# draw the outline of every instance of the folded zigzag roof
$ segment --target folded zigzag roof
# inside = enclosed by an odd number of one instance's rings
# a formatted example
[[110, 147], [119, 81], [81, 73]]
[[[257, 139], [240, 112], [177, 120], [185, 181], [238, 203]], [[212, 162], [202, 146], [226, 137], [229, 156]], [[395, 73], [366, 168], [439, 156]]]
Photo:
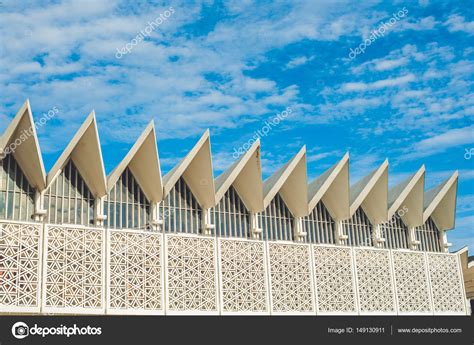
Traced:
[[29, 100], [26, 100], [9, 125], [0, 139], [0, 152], [8, 153], [10, 144], [13, 149], [13, 155], [32, 186], [39, 191], [46, 189], [46, 176], [39, 144], [37, 137], [36, 129], [31, 110]]
[[155, 130], [154, 123], [151, 121], [124, 158], [119, 164], [109, 175], [107, 181], [107, 190], [109, 193], [127, 167], [128, 167], [137, 181], [148, 200], [152, 202], [161, 202], [163, 195], [163, 188]]
[[[71, 157], [95, 197], [104, 197], [125, 169], [129, 167], [146, 195], [152, 202], [158, 202], [168, 194], [180, 177], [184, 178], [202, 207], [211, 208], [217, 204], [232, 184], [250, 211], [258, 213], [268, 206], [278, 192], [294, 216], [305, 216], [322, 200], [334, 219], [341, 220], [351, 217], [361, 206], [373, 223], [380, 223], [390, 218], [400, 209], [407, 208], [401, 217], [407, 226], [420, 226], [431, 216], [441, 231], [454, 228], [458, 172], [436, 187], [423, 194], [425, 171], [424, 165], [414, 174], [388, 192], [388, 161], [349, 188], [349, 153], [345, 154], [341, 160], [308, 185], [306, 165], [306, 151], [305, 146], [288, 162], [263, 183], [261, 177], [260, 142], [256, 141], [246, 153], [214, 181], [209, 130], [207, 130], [187, 155], [162, 179], [154, 125], [150, 123], [118, 166], [112, 171], [107, 179], [105, 174], [95, 113], [91, 112], [67, 146], [49, 173], [45, 175], [42, 157], [30, 106], [28, 99], [20, 109], [0, 138], [0, 148], [4, 150], [17, 139], [22, 141], [12, 153], [31, 184], [39, 191], [44, 190], [56, 178]], [[30, 131], [31, 135], [21, 137], [26, 131]]]
[[266, 208], [271, 202], [277, 193], [281, 193], [280, 194], [293, 216], [298, 217], [306, 216], [308, 214], [307, 197], [307, 179], [306, 156], [306, 148], [304, 145], [301, 150], [282, 167], [266, 180], [265, 179], [263, 187], [264, 199], [264, 207]]
[[223, 173], [215, 179], [216, 197], [216, 205], [220, 201], [232, 184], [248, 210], [254, 213], [263, 211], [263, 189], [260, 153], [260, 142], [258, 139], [249, 149], [245, 154], [244, 154]]

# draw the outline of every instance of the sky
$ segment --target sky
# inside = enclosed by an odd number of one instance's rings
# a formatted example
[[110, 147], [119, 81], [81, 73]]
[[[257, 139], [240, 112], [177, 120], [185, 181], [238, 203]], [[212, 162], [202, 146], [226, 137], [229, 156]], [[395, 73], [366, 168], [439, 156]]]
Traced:
[[236, 157], [236, 152], [266, 126], [265, 135], [261, 135], [263, 176], [267, 178], [306, 144], [309, 181], [341, 159], [345, 152], [350, 152], [350, 180], [354, 183], [389, 158], [389, 185], [393, 186], [414, 173], [424, 164], [426, 168], [425, 189], [433, 188], [459, 170], [456, 228], [447, 235], [454, 251], [468, 244], [474, 253], [474, 87], [474, 3], [470, 1], [250, 1], [88, 1], [4, 1], [0, 2], [0, 134], [27, 98], [31, 102], [34, 119], [39, 119], [54, 108], [58, 113], [37, 131], [47, 172], [92, 109], [96, 112], [106, 172], [110, 172], [122, 159], [149, 122], [155, 120], [162, 171], [166, 173], [189, 151], [206, 129], [210, 129], [215, 177], [230, 166]]

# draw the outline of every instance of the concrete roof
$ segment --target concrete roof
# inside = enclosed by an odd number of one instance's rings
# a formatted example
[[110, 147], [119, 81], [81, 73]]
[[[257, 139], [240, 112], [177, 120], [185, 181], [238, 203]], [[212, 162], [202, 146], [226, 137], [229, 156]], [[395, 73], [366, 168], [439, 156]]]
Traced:
[[55, 178], [59, 175], [69, 159], [72, 159], [82, 177], [90, 190], [95, 197], [101, 197], [107, 195], [107, 185], [99, 137], [97, 127], [95, 112], [92, 111], [76, 133], [60, 156], [47, 176], [47, 186], [51, 185]]
[[457, 196], [458, 175], [458, 171], [455, 171], [452, 176], [439, 185], [427, 191], [424, 196], [424, 201], [423, 222], [426, 222], [430, 216], [436, 224], [439, 230], [449, 230], [455, 227], [456, 200]]
[[334, 219], [339, 220], [343, 220], [349, 218], [349, 153], [346, 153], [340, 161], [327, 170], [319, 177], [311, 182], [308, 187], [308, 211], [310, 214], [320, 200], [322, 201]]
[[245, 154], [244, 154], [224, 172], [216, 178], [215, 182], [216, 194], [216, 203], [217, 205], [232, 184], [249, 211], [254, 212], [259, 212], [263, 211], [263, 189], [260, 154], [260, 142], [258, 139]]
[[36, 127], [33, 118], [29, 100], [26, 100], [6, 129], [3, 135], [0, 139], [0, 152], [8, 153], [8, 146], [16, 141], [22, 142], [18, 145], [15, 145], [13, 155], [31, 185], [40, 192], [46, 188], [46, 175], [36, 131]]
[[424, 164], [418, 171], [391, 189], [388, 195], [388, 220], [399, 210], [402, 210], [398, 214], [401, 216], [402, 220], [406, 226], [411, 227], [421, 226], [423, 223], [423, 205], [424, 191], [425, 169]]
[[264, 207], [266, 208], [271, 202], [278, 192], [280, 194], [286, 205], [295, 217], [299, 217], [308, 215], [307, 185], [306, 148], [304, 145], [301, 150], [281, 168], [266, 180], [264, 182]]
[[163, 194], [163, 186], [162, 182], [158, 151], [156, 141], [156, 135], [153, 120], [145, 129], [125, 157], [109, 175], [107, 181], [107, 187], [108, 193], [112, 189], [124, 171], [128, 167], [140, 186], [148, 200], [152, 202], [161, 202]]
[[363, 207], [363, 209], [373, 224], [377, 224], [387, 220], [388, 212], [388, 160], [385, 160], [380, 167], [371, 172], [371, 173], [350, 187], [350, 216], [352, 217], [359, 207]]
[[209, 130], [207, 130], [188, 154], [169, 172], [163, 177], [164, 191], [164, 196], [167, 196], [178, 180], [182, 176], [189, 186], [201, 207], [208, 208], [215, 206], [215, 194], [213, 172], [211, 151]]

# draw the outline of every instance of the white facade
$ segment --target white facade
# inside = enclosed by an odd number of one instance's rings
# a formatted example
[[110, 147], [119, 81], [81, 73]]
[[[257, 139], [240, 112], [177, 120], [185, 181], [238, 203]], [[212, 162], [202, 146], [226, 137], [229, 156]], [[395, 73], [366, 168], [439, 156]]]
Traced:
[[[0, 287], [0, 313], [119, 314], [273, 314], [328, 315], [337, 314], [384, 315], [467, 314], [459, 255], [448, 253], [447, 231], [453, 228], [457, 186], [457, 173], [438, 187], [424, 193], [424, 167], [392, 190], [388, 191], [388, 161], [353, 186], [349, 186], [349, 153], [314, 181], [307, 183], [305, 146], [285, 165], [265, 181], [261, 179], [260, 145], [258, 141], [222, 175], [214, 179], [209, 130], [178, 165], [162, 178], [154, 126], [150, 124], [118, 166], [107, 177], [104, 170], [95, 114], [91, 112], [49, 173], [45, 174], [30, 107], [27, 101], [0, 139], [2, 154], [0, 162], [0, 273], [3, 283]], [[13, 151], [9, 149], [15, 141], [20, 142]]]

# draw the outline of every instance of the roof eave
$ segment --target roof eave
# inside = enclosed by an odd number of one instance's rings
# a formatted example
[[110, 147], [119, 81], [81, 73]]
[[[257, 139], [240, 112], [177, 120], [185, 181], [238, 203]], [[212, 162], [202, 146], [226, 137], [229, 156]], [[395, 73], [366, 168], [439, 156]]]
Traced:
[[292, 158], [288, 166], [264, 197], [264, 208], [266, 208], [271, 202], [277, 193], [280, 193], [287, 206], [295, 217], [300, 217], [308, 215], [307, 194], [307, 181], [306, 158], [306, 148], [304, 145], [301, 150]]
[[60, 156], [47, 176], [47, 187], [51, 184], [61, 172], [63, 168], [69, 159], [73, 160], [80, 173], [88, 187], [96, 198], [104, 197], [107, 193], [107, 181], [105, 172], [96, 120], [94, 111], [92, 111], [71, 140]]
[[186, 181], [201, 207], [208, 208], [215, 206], [215, 191], [213, 173], [212, 160], [209, 129], [203, 135], [189, 153], [179, 162], [177, 166], [164, 177], [164, 196], [167, 196], [178, 180], [182, 176]]
[[[354, 215], [358, 208], [362, 206], [367, 215], [374, 224], [382, 222], [387, 220], [388, 210], [387, 212], [388, 206], [388, 160], [386, 159], [374, 174], [350, 206], [350, 217]], [[377, 188], [376, 193], [378, 195], [374, 195], [375, 188]]]
[[240, 197], [249, 211], [254, 212], [258, 212], [263, 211], [263, 184], [261, 176], [260, 143], [258, 139], [242, 157], [238, 163], [220, 186], [216, 192], [216, 204], [219, 203], [222, 198], [229, 188], [234, 185]]
[[455, 171], [443, 187], [434, 198], [430, 204], [423, 212], [423, 222], [427, 221], [431, 216], [440, 230], [449, 230], [455, 227], [456, 198], [457, 194], [458, 171]]
[[[328, 177], [314, 195], [310, 199], [308, 206], [308, 212], [310, 213], [322, 199], [325, 205], [333, 217], [338, 220], [342, 220], [349, 217], [349, 153], [346, 153], [336, 166]], [[338, 194], [336, 198], [338, 202], [333, 202], [333, 193]]]
[[145, 129], [124, 158], [119, 164], [111, 173], [107, 179], [107, 191], [109, 192], [114, 186], [127, 167], [129, 167], [132, 173], [149, 201], [154, 202], [159, 202], [162, 200], [163, 190], [158, 150], [156, 142], [156, 134], [153, 120]]
[[14, 156], [31, 185], [40, 192], [46, 188], [46, 175], [39, 143], [29, 100], [27, 99], [17, 113], [6, 129], [0, 140], [0, 151], [4, 152], [9, 144], [18, 139], [21, 139], [21, 144], [17, 146], [13, 152]]

